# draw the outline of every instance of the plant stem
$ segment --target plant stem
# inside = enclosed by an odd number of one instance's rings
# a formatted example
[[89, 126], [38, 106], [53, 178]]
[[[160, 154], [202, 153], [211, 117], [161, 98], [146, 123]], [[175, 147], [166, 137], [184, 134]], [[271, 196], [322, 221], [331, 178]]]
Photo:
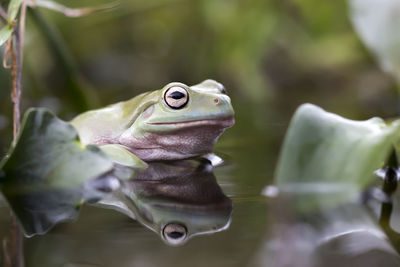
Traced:
[[19, 32], [18, 24], [14, 24], [15, 50], [12, 46], [11, 57], [11, 62], [12, 87], [11, 98], [13, 105], [13, 140], [15, 144], [19, 132], [20, 124], [20, 109], [21, 87], [22, 70], [21, 68], [22, 60], [20, 52], [21, 52], [21, 40]]
[[13, 267], [23, 267], [24, 265], [23, 243], [23, 238], [21, 229], [19, 224], [14, 214], [11, 214], [11, 224], [12, 222], [11, 238], [12, 242], [11, 243], [11, 248], [9, 248], [9, 252], [11, 252], [11, 259], [10, 257], [11, 265]]
[[[23, 51], [23, 46], [25, 23], [26, 6], [23, 2], [21, 9], [21, 16], [19, 22], [14, 24], [13, 31], [12, 44], [15, 39], [15, 47], [11, 46], [11, 65], [12, 85], [11, 98], [13, 105], [13, 142], [16, 143], [20, 129], [20, 103], [22, 88], [22, 73]], [[11, 262], [13, 267], [24, 267], [23, 246], [23, 240], [21, 228], [14, 214], [11, 213], [11, 246], [10, 250], [11, 254]]]

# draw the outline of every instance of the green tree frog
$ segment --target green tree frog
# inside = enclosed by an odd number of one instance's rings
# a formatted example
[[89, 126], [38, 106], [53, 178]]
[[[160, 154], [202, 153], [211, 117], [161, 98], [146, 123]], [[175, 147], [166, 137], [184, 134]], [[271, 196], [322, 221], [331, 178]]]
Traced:
[[141, 94], [127, 101], [120, 102], [100, 109], [89, 111], [77, 116], [71, 122], [78, 132], [83, 144], [93, 144], [97, 145], [116, 144], [121, 145], [144, 161], [167, 160], [172, 160], [188, 158], [199, 156], [212, 152], [216, 141], [226, 128], [233, 126], [234, 122], [234, 112], [231, 101], [222, 84], [212, 80], [206, 80], [199, 84], [191, 86], [176, 82], [167, 84], [162, 89]]

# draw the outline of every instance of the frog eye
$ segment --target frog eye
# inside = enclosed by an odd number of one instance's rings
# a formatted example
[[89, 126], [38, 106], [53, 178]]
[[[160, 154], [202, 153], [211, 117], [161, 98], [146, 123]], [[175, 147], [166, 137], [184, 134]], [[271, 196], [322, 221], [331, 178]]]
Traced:
[[164, 96], [164, 100], [167, 105], [173, 109], [178, 109], [182, 108], [187, 104], [189, 99], [189, 95], [187, 91], [183, 87], [177, 86], [172, 86], [165, 92]]
[[164, 238], [169, 244], [173, 245], [177, 245], [182, 244], [185, 240], [187, 235], [187, 231], [186, 227], [180, 224], [174, 223], [168, 223], [164, 228], [162, 233]]

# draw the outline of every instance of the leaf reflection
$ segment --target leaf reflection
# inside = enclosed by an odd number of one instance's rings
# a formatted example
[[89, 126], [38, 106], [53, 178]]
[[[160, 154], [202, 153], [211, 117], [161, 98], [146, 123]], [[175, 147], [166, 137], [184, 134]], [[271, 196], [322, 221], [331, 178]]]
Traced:
[[303, 209], [295, 203], [314, 201], [324, 196], [320, 194], [313, 197], [313, 193], [289, 194], [280, 194], [278, 198], [272, 200], [269, 209], [272, 219], [263, 245], [256, 255], [253, 266], [274, 267], [294, 266], [298, 267], [341, 266], [389, 266], [399, 266], [400, 258], [396, 251], [389, 242], [385, 232], [381, 228], [376, 219], [372, 217], [366, 206], [360, 203], [352, 202], [335, 206], [322, 204], [311, 211]]

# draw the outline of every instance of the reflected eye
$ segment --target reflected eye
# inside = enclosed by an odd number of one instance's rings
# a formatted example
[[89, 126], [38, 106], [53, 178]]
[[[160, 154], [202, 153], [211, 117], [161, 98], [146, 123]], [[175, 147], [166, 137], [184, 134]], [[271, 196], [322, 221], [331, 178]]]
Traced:
[[182, 108], [188, 103], [189, 97], [188, 92], [183, 87], [177, 86], [172, 86], [165, 92], [164, 96], [164, 100], [167, 105], [173, 109], [178, 109]]
[[169, 244], [174, 245], [178, 245], [184, 242], [186, 238], [187, 234], [187, 232], [186, 228], [182, 225], [174, 223], [170, 223], [165, 226], [163, 230], [163, 236], [164, 238]]

